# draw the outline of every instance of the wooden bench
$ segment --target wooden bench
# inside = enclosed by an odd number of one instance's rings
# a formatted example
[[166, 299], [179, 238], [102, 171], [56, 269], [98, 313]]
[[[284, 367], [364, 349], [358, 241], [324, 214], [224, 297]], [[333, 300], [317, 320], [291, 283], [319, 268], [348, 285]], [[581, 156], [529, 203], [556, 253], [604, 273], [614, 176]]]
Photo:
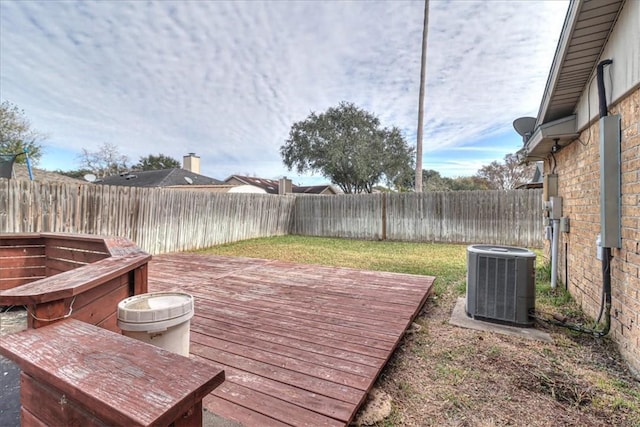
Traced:
[[30, 233], [26, 234], [0, 234], [0, 306], [25, 305], [29, 311], [28, 324], [30, 328], [37, 328], [69, 317], [74, 318], [118, 332], [116, 314], [118, 302], [130, 296], [147, 292], [147, 265], [152, 257], [125, 238], [45, 233]]
[[4, 337], [0, 343], [0, 354], [16, 362], [21, 368], [21, 417], [23, 426], [64, 425], [99, 426], [202, 426], [202, 399], [224, 381], [224, 371], [80, 321], [68, 319], [39, 329], [32, 329]]

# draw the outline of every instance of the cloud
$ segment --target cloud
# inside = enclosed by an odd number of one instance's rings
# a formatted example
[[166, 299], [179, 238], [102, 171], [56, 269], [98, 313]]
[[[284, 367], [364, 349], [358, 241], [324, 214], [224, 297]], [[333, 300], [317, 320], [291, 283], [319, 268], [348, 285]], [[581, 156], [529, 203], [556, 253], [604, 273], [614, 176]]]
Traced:
[[[106, 141], [118, 145], [132, 160], [150, 153], [163, 153], [177, 158], [194, 151], [203, 159], [203, 171], [217, 177], [250, 171], [270, 177], [285, 174], [278, 152], [293, 122], [304, 119], [311, 111], [322, 111], [346, 99], [378, 115], [386, 126], [398, 125], [412, 144], [415, 140], [423, 9], [423, 1], [355, 2], [198, 2], [156, 1], [32, 2], [2, 1], [0, 19], [0, 80], [3, 97], [24, 108], [34, 127], [53, 136], [47, 144], [69, 150], [93, 149]], [[501, 1], [431, 1], [429, 34], [425, 131], [425, 153], [446, 150], [505, 132], [515, 117], [536, 114], [566, 8], [566, 2]]]

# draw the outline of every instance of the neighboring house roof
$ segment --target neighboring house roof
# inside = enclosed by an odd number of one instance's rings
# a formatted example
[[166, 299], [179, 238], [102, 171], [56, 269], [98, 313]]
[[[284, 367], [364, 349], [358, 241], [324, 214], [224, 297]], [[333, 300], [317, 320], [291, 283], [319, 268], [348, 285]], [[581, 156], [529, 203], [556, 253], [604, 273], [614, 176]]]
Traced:
[[[33, 180], [39, 182], [55, 182], [71, 184], [90, 184], [86, 181], [66, 176], [61, 174], [32, 167]], [[16, 164], [13, 165], [13, 171], [14, 179], [23, 180], [30, 180], [28, 169], [26, 164]]]
[[[262, 189], [269, 194], [279, 194], [279, 181], [277, 180], [243, 176], [239, 175], [232, 175], [225, 180], [226, 183], [240, 183], [257, 187]], [[338, 193], [332, 185], [300, 186], [292, 185], [292, 193], [297, 194], [336, 194]]]
[[262, 189], [269, 194], [278, 194], [279, 186], [278, 180], [260, 178], [236, 175], [232, 175], [225, 180], [226, 183], [233, 182], [239, 182], [246, 185], [251, 185]]
[[172, 186], [168, 188], [180, 189], [193, 191], [195, 190], [199, 191], [203, 191], [215, 193], [243, 193], [264, 194], [267, 192], [260, 188], [254, 186], [241, 184], [240, 185], [226, 184], [217, 184], [215, 185], [191, 185], [187, 186], [183, 185], [177, 186]]
[[225, 192], [232, 193], [247, 193], [262, 194], [266, 194], [266, 191], [263, 189], [255, 186], [249, 185], [222, 185], [219, 187], [231, 187]]
[[131, 172], [106, 177], [95, 182], [96, 184], [126, 186], [137, 187], [161, 187], [178, 186], [203, 185], [224, 184], [219, 180], [178, 168], [171, 168], [173, 169], [153, 170], [149, 171]]
[[532, 178], [530, 182], [523, 184], [518, 185], [515, 189], [528, 189], [543, 188], [543, 162], [536, 162], [536, 167]]
[[539, 110], [533, 135], [526, 141], [522, 152], [525, 160], [540, 160], [548, 155], [556, 143], [565, 144], [577, 139], [579, 130], [575, 115], [578, 104], [585, 90], [591, 81], [595, 69], [626, 0], [602, 0], [596, 1], [572, 0], [569, 6]]
[[333, 186], [329, 185], [317, 185], [315, 186], [292, 186], [293, 193], [314, 194], [325, 194], [329, 193], [333, 194], [337, 194], [337, 192]]

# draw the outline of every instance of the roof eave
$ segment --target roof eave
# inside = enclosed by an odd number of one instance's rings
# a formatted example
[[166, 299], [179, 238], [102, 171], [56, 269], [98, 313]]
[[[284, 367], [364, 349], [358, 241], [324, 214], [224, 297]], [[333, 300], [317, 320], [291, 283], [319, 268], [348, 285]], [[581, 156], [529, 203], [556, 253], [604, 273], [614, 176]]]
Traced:
[[545, 118], [549, 105], [554, 94], [560, 72], [568, 51], [575, 27], [578, 21], [577, 16], [585, 0], [571, 0], [563, 26], [550, 71], [543, 95], [543, 98], [538, 112], [536, 126], [542, 124]]
[[546, 159], [551, 153], [577, 139], [579, 135], [577, 132], [577, 122], [576, 115], [571, 115], [539, 126], [525, 144], [522, 151], [522, 156], [524, 161], [537, 161]]

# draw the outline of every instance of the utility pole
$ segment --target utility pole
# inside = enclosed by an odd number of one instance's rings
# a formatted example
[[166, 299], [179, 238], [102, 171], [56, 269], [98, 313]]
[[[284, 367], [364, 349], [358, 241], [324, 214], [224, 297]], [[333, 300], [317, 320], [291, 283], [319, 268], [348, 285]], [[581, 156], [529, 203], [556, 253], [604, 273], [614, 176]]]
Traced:
[[424, 108], [424, 103], [426, 80], [426, 68], [427, 46], [428, 25], [429, 11], [429, 0], [425, 0], [423, 30], [421, 64], [419, 102], [416, 155], [415, 188], [415, 192], [420, 193], [422, 192], [422, 165], [423, 143], [423, 130]]

